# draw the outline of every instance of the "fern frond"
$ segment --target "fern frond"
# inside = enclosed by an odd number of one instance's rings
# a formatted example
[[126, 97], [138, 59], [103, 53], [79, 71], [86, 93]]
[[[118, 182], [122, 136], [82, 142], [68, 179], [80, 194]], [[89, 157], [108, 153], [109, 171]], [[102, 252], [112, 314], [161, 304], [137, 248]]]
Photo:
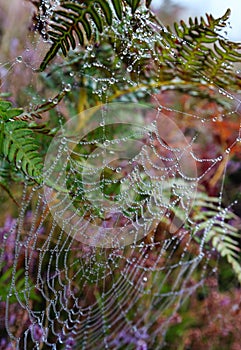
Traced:
[[34, 178], [36, 182], [38, 177], [41, 175], [42, 165], [42, 160], [37, 151], [39, 146], [36, 140], [33, 136], [34, 135], [33, 131], [28, 127], [28, 123], [23, 121], [13, 121], [11, 122], [5, 122], [2, 126], [1, 135], [2, 137], [0, 147], [2, 155], [7, 158], [10, 163], [15, 163], [16, 167], [31, 178]]
[[168, 44], [174, 49], [175, 53], [176, 59], [172, 58], [172, 63], [176, 66], [177, 70], [176, 75], [187, 81], [200, 81], [200, 73], [204, 72], [208, 80], [218, 85], [219, 87], [232, 86], [237, 79], [233, 71], [233, 63], [241, 62], [241, 44], [236, 42], [229, 41], [220, 35], [220, 31], [226, 26], [230, 15], [230, 9], [221, 17], [216, 19], [211, 15], [206, 15], [207, 19], [206, 22], [202, 16], [199, 22], [197, 18], [193, 21], [190, 17], [188, 25], [183, 21], [174, 24], [177, 39], [173, 38], [171, 29], [168, 28], [169, 35], [164, 33], [163, 34]]
[[[239, 243], [241, 236], [241, 234], [237, 227], [230, 224], [230, 220], [237, 220], [237, 216], [228, 208], [220, 208], [219, 198], [209, 196], [205, 193], [198, 191], [197, 194], [193, 193], [193, 200], [192, 211], [190, 215], [190, 220], [185, 223], [186, 229], [190, 230], [194, 239], [199, 243], [205, 243], [206, 249], [210, 249], [210, 246], [216, 250], [221, 256], [227, 259], [239, 281], [241, 284], [241, 271], [240, 250]], [[174, 207], [173, 210], [176, 216], [183, 222], [186, 220], [186, 215], [182, 208]]]
[[109, 1], [103, 0], [90, 0], [88, 1], [84, 1], [80, 3], [68, 1], [63, 1], [59, 9], [55, 11], [49, 24], [48, 37], [53, 43], [42, 62], [40, 66], [40, 71], [43, 71], [51, 60], [56, 56], [57, 52], [61, 49], [64, 56], [66, 56], [71, 47], [75, 50], [77, 39], [82, 46], [86, 43], [86, 38], [89, 42], [93, 34], [94, 29], [92, 24], [93, 22], [98, 32], [102, 33], [105, 22], [109, 26], [111, 26], [114, 15], [116, 15], [118, 19], [122, 19], [123, 9], [123, 3], [127, 3], [131, 8], [133, 14], [139, 6], [140, 0], [113, 0]]
[[[235, 214], [228, 208], [224, 209], [219, 209], [219, 199], [215, 197], [210, 197], [206, 194], [202, 193], [198, 193], [193, 208], [194, 212], [192, 220], [197, 224], [195, 230], [196, 234], [199, 231], [204, 230], [206, 243], [210, 243], [222, 257], [225, 257], [231, 266], [240, 283], [241, 281], [241, 274], [240, 253], [239, 242], [241, 235], [237, 228], [229, 224], [229, 221], [236, 218]], [[200, 211], [200, 207], [205, 210]]]
[[[220, 30], [226, 26], [229, 12], [217, 19], [207, 15], [207, 19], [190, 19], [188, 24], [181, 22], [180, 26], [176, 24], [176, 34], [161, 27], [159, 23], [153, 28], [151, 23], [155, 23], [155, 18], [149, 15], [148, 8], [140, 9], [142, 16], [136, 15], [126, 21], [115, 21], [115, 37], [111, 26], [104, 36], [99, 35], [98, 46], [93, 46], [92, 51], [84, 50], [77, 52], [70, 52], [68, 59], [62, 64], [52, 67], [51, 74], [47, 76], [46, 83], [50, 84], [52, 77], [59, 80], [52, 80], [52, 84], [61, 84], [68, 71], [77, 72], [73, 79], [75, 84], [88, 91], [88, 102], [92, 100], [94, 106], [99, 97], [92, 92], [102, 88], [101, 79], [115, 77], [115, 84], [109, 84], [107, 91], [109, 100], [120, 99], [126, 99], [133, 101], [145, 97], [145, 91], [156, 93], [163, 89], [169, 89], [187, 93], [195, 98], [206, 99], [211, 102], [217, 102], [224, 110], [230, 107], [230, 100], [219, 93], [219, 88], [223, 88], [228, 91], [240, 91], [241, 86], [240, 79], [234, 68], [234, 64], [241, 60], [238, 43], [232, 43], [220, 37]], [[135, 28], [142, 28], [143, 32], [153, 33], [154, 40], [150, 41], [135, 33]], [[132, 81], [139, 83], [135, 86], [128, 84], [128, 80], [123, 78], [129, 76]], [[126, 40], [122, 38], [123, 31], [131, 44], [127, 47]], [[126, 68], [130, 66], [132, 67], [131, 73]], [[96, 78], [93, 83], [93, 73]], [[81, 76], [77, 75], [81, 69]], [[123, 55], [125, 49], [127, 54]], [[118, 61], [120, 65], [116, 66]], [[156, 28], [160, 29], [159, 33]]]

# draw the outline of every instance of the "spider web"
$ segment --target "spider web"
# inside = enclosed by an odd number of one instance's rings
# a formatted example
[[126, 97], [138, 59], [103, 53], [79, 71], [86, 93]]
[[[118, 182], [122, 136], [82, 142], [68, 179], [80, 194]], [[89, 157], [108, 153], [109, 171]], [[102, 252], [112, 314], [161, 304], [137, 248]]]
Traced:
[[[70, 116], [65, 124], [60, 116], [60, 130], [52, 141], [45, 158], [44, 179], [41, 185], [28, 186], [27, 180], [19, 196], [21, 205], [15, 219], [9, 219], [5, 224], [2, 236], [2, 259], [7, 263], [4, 269], [10, 271], [11, 282], [5, 300], [1, 302], [4, 310], [4, 337], [9, 337], [8, 348], [28, 349], [161, 349], [165, 342], [165, 334], [181, 304], [198, 288], [204, 285], [205, 278], [214, 271], [207, 265], [215, 248], [205, 249], [205, 243], [214, 223], [214, 219], [203, 229], [192, 220], [191, 212], [197, 196], [196, 187], [225, 159], [227, 165], [230, 150], [240, 141], [240, 129], [236, 133], [234, 141], [227, 145], [223, 155], [213, 153], [208, 160], [197, 153], [196, 146], [200, 139], [210, 142], [205, 133], [219, 120], [210, 120], [201, 114], [188, 114], [160, 102], [156, 90], [139, 89], [139, 97], [150, 95], [150, 104], [140, 104], [125, 95], [121, 96], [118, 104], [109, 100], [108, 91], [118, 84], [132, 89], [137, 83], [131, 79], [131, 72], [143, 57], [151, 58], [153, 66], [159, 74], [162, 66], [157, 63], [154, 43], [161, 39], [161, 27], [156, 27], [146, 34], [146, 27], [151, 26], [148, 16], [141, 13], [139, 18], [144, 25], [124, 41], [123, 56], [132, 55], [132, 64], [128, 67], [126, 76], [104, 74], [96, 78], [88, 74], [88, 68], [110, 72], [110, 67], [97, 60], [77, 73], [72, 72], [68, 78], [61, 76], [63, 89], [75, 90], [74, 77], [80, 76], [96, 85], [95, 94], [102, 105]], [[36, 35], [32, 38], [28, 35], [25, 49], [13, 59], [1, 64], [2, 88], [17, 93], [21, 90], [14, 82], [23, 69], [26, 73], [26, 85], [31, 87], [25, 96], [29, 104], [47, 99], [42, 94], [42, 85], [34, 71], [41, 61], [38, 55], [45, 52], [41, 41]], [[229, 105], [230, 112], [218, 118], [237, 118], [240, 102], [236, 97], [217, 87], [217, 92]], [[219, 199], [219, 216], [225, 220], [225, 210], [221, 208], [225, 175], [224, 174]], [[134, 53], [133, 36], [144, 44], [142, 52]], [[128, 20], [123, 19], [123, 31], [128, 35], [131, 31]], [[192, 277], [198, 267], [202, 271], [200, 280], [196, 282]], [[194, 123], [187, 130], [182, 126], [187, 117]], [[85, 54], [87, 63], [93, 52], [93, 47], [89, 47]], [[50, 15], [57, 2], [48, 7]], [[118, 42], [120, 32], [116, 31], [114, 39]], [[19, 285], [19, 278], [24, 275], [23, 283]], [[202, 80], [208, 79], [201, 71]], [[119, 61], [115, 66], [121, 70]], [[109, 35], [105, 30], [102, 36]]]

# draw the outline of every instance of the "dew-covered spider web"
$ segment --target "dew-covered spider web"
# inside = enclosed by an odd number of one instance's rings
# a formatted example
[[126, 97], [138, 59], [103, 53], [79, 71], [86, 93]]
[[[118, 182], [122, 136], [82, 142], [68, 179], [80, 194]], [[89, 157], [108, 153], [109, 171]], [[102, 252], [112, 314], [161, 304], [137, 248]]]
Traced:
[[[19, 206], [14, 207], [4, 192], [2, 196], [1, 247], [2, 276], [1, 287], [6, 283], [6, 289], [1, 291], [1, 349], [161, 349], [165, 344], [165, 335], [169, 326], [174, 323], [178, 309], [197, 288], [203, 288], [208, 277], [217, 273], [218, 263], [218, 251], [211, 243], [216, 231], [222, 233], [215, 239], [220, 241], [232, 231], [230, 209], [238, 203], [231, 202], [224, 208], [222, 204], [225, 193], [225, 175], [232, 149], [240, 147], [240, 102], [237, 96], [213, 84], [211, 93], [222, 102], [220, 109], [213, 110], [204, 92], [203, 104], [195, 109], [195, 90], [188, 101], [186, 90], [174, 90], [179, 78], [173, 79], [167, 87], [158, 84], [163, 68], [156, 43], [163, 40], [162, 33], [166, 28], [160, 23], [153, 23], [148, 12], [141, 9], [137, 11], [138, 27], [134, 29], [128, 17], [124, 17], [121, 26], [118, 20], [113, 21], [111, 38], [114, 49], [122, 54], [113, 59], [108, 45], [90, 45], [84, 50], [78, 47], [65, 62], [59, 54], [57, 61], [47, 73], [36, 72], [50, 44], [37, 34], [29, 31], [30, 19], [25, 33], [21, 33], [21, 38], [14, 32], [7, 37], [10, 46], [2, 55], [0, 66], [2, 92], [10, 91], [15, 99], [30, 111], [44, 102], [56, 103], [56, 108], [48, 113], [57, 131], [48, 136], [47, 146], [43, 145], [44, 168], [43, 175], [36, 179], [26, 176], [13, 186]], [[233, 132], [227, 143], [218, 148], [212, 147], [221, 123], [232, 120]], [[41, 26], [43, 36], [46, 30], [45, 24], [58, 5], [58, 1], [45, 1], [46, 8], [34, 26]], [[210, 178], [219, 195], [208, 202], [203, 189]], [[196, 73], [202, 82], [211, 83], [204, 71]], [[99, 42], [103, 43], [110, 35], [107, 27], [100, 36]], [[60, 93], [66, 94], [67, 103], [53, 98]], [[22, 9], [32, 15], [32, 7], [23, 2]], [[176, 101], [192, 105], [184, 111]], [[202, 212], [207, 213], [206, 220], [202, 221]], [[198, 281], [193, 277], [200, 270]], [[43, 121], [48, 119], [43, 113]]]

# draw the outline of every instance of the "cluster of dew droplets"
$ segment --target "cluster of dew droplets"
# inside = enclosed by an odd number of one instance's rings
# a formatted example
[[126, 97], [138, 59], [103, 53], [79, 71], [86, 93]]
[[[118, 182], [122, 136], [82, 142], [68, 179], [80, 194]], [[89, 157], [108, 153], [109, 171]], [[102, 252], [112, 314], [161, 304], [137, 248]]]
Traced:
[[[107, 72], [101, 77], [91, 77], [92, 81], [95, 86], [92, 93], [96, 94], [101, 100], [105, 95], [112, 97], [111, 91], [114, 86], [122, 86], [122, 89], [126, 89], [136, 87], [138, 83], [138, 80], [132, 78], [130, 73], [134, 73], [137, 78], [140, 71], [145, 72], [146, 67], [138, 63], [142, 58], [151, 59], [156, 62], [158, 67], [158, 57], [155, 52], [154, 47], [156, 41], [161, 39], [161, 35], [154, 31], [149, 24], [149, 13], [145, 11], [137, 11], [135, 14], [135, 18], [138, 22], [138, 28], [133, 28], [132, 23], [128, 17], [131, 13], [128, 13], [128, 16], [123, 18], [120, 26], [120, 21], [114, 18], [111, 29], [106, 27], [100, 38], [107, 38], [112, 36], [114, 52], [117, 48], [117, 41], [121, 41], [121, 51], [115, 58], [115, 64], [112, 66], [99, 59], [96, 53], [97, 48], [93, 45], [87, 45], [83, 60], [83, 72], [94, 67], [98, 70]], [[112, 57], [106, 57], [105, 61], [111, 61]], [[140, 88], [139, 97], [144, 94]], [[138, 47], [137, 43], [142, 44]], [[124, 95], [121, 99], [125, 100]], [[131, 62], [127, 64], [123, 62]]]

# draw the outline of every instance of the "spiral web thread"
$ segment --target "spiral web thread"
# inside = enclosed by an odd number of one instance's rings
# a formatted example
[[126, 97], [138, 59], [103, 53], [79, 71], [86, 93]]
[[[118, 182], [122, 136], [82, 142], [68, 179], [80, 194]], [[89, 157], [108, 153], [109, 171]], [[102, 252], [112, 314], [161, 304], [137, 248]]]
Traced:
[[[212, 221], [201, 233], [198, 225], [189, 230], [182, 223], [193, 224], [189, 216], [195, 196], [195, 187], [215, 165], [222, 161], [223, 157], [218, 156], [211, 159], [200, 159], [192, 149], [197, 136], [189, 138], [188, 145], [181, 149], [180, 145], [168, 144], [164, 141], [156, 124], [161, 113], [175, 113], [184, 118], [186, 114], [161, 104], [154, 93], [143, 90], [143, 94], [150, 94], [155, 108], [143, 109], [141, 113], [145, 126], [142, 130], [135, 124], [111, 137], [107, 137], [110, 126], [108, 111], [108, 96], [104, 91], [123, 80], [123, 84], [133, 88], [136, 84], [128, 74], [128, 78], [111, 77], [93, 78], [99, 100], [107, 104], [107, 109], [102, 108], [100, 121], [94, 132], [85, 132], [82, 138], [76, 138], [75, 133], [61, 133], [47, 160], [43, 185], [24, 187], [19, 214], [8, 226], [8, 232], [3, 238], [3, 260], [10, 248], [9, 242], [13, 242], [13, 259], [8, 267], [11, 272], [11, 286], [4, 305], [6, 333], [14, 347], [21, 349], [117, 349], [125, 348], [136, 349], [160, 349], [164, 341], [165, 332], [182, 302], [197, 288], [203, 285], [211, 252], [204, 250], [205, 239], [212, 227]], [[104, 160], [111, 146], [116, 150], [127, 142], [139, 139], [141, 143], [138, 159], [116, 159], [111, 163], [98, 162], [98, 158]], [[135, 55], [135, 63], [145, 54], [151, 53], [158, 73], [161, 69], [155, 58], [154, 40], [161, 40], [159, 28], [152, 32], [153, 40], [143, 32], [149, 20], [142, 15], [143, 25], [135, 35], [145, 42], [146, 51]], [[107, 229], [115, 233], [117, 228], [126, 228], [130, 223], [134, 229], [132, 242], [127, 244], [111, 239], [112, 245], [94, 244]], [[182, 166], [183, 153], [198, 166], [203, 163], [208, 163], [205, 172], [197, 173], [194, 178], [184, 174]], [[230, 102], [230, 111], [223, 118], [237, 117], [240, 101], [221, 89], [220, 94]], [[13, 67], [24, 66], [30, 75], [30, 81], [34, 84], [29, 63], [18, 56], [6, 74], [5, 84]], [[106, 189], [121, 182], [125, 191], [113, 199]], [[199, 123], [204, 134], [207, 121], [197, 115], [187, 115]], [[198, 265], [202, 272], [200, 281], [194, 283], [191, 277]], [[226, 148], [225, 158], [233, 146], [240, 141], [240, 129], [234, 142]], [[96, 61], [93, 66], [109, 70], [102, 62]], [[10, 318], [14, 313], [22, 320], [22, 325]], [[25, 274], [23, 286], [18, 285], [19, 275]], [[77, 210], [69, 212], [70, 207], [66, 206], [65, 198]], [[131, 50], [132, 40], [126, 40], [126, 51]], [[115, 117], [121, 107], [116, 105], [112, 111]], [[91, 239], [88, 246], [83, 239], [86, 233]], [[78, 211], [80, 197], [86, 206]], [[101, 175], [91, 180], [91, 174], [95, 172]], [[107, 181], [103, 180], [105, 171], [110, 174]], [[108, 203], [103, 211], [99, 203]], [[138, 232], [144, 228], [144, 233], [140, 239]], [[124, 21], [124, 27], [128, 32], [128, 21]], [[93, 54], [91, 48], [86, 52], [86, 56]], [[224, 189], [220, 188], [220, 204]], [[137, 196], [141, 197], [136, 207], [135, 200]], [[87, 118], [83, 111], [80, 120]], [[89, 157], [98, 146], [98, 152]], [[131, 125], [133, 115], [126, 124]], [[116, 207], [115, 211], [111, 210], [111, 203]], [[159, 185], [165, 180], [164, 189]], [[68, 193], [60, 192], [64, 187]], [[203, 80], [208, 79], [201, 72]], [[93, 79], [86, 74], [85, 79]], [[174, 210], [179, 213], [171, 216]], [[90, 160], [97, 159], [92, 165]], [[96, 119], [93, 112], [93, 124]], [[32, 296], [37, 296], [37, 302]]]

